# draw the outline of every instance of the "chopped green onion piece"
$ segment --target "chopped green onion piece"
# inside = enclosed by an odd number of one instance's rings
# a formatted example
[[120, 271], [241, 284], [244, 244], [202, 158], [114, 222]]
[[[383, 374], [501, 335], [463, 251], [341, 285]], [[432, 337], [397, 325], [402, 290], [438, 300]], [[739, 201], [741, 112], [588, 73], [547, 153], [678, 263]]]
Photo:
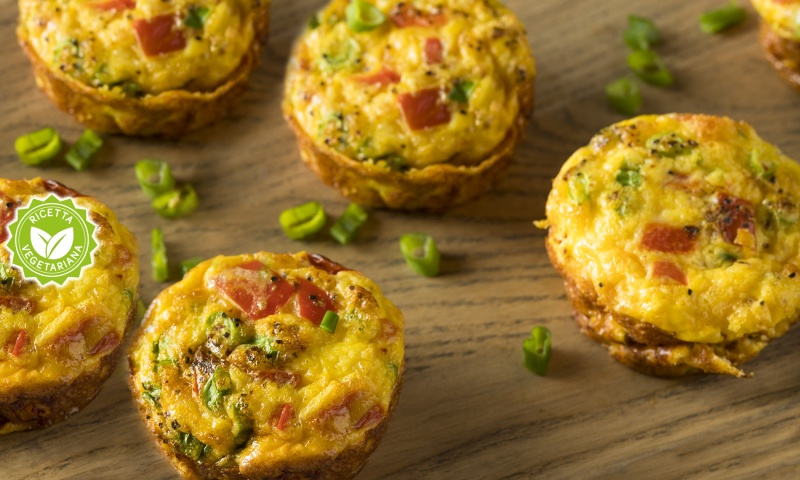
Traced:
[[699, 25], [701, 30], [706, 33], [711, 34], [718, 33], [733, 27], [745, 21], [747, 16], [746, 10], [738, 5], [735, 1], [731, 1], [728, 6], [719, 9], [706, 12], [699, 17]]
[[166, 281], [168, 277], [168, 261], [166, 248], [163, 237], [163, 232], [157, 228], [152, 230], [151, 236], [152, 252], [152, 259], [153, 279], [162, 282]]
[[213, 350], [224, 351], [226, 350], [231, 351], [239, 345], [248, 342], [253, 335], [247, 333], [240, 318], [233, 318], [223, 312], [214, 312], [206, 321], [206, 325], [208, 332], [209, 343]]
[[174, 219], [188, 215], [194, 211], [199, 205], [199, 199], [193, 187], [189, 184], [186, 184], [176, 189], [161, 195], [154, 199], [151, 203], [152, 208], [161, 216], [165, 218]]
[[335, 332], [338, 322], [339, 316], [336, 312], [328, 310], [325, 314], [319, 326], [322, 330], [332, 334]]
[[136, 177], [142, 190], [152, 199], [175, 189], [175, 181], [170, 168], [166, 162], [159, 160], [141, 160], [136, 163], [135, 168]]
[[189, 271], [200, 263], [204, 260], [202, 257], [195, 257], [188, 259], [184, 260], [180, 263], [182, 274], [184, 277]]
[[642, 182], [640, 173], [638, 168], [629, 166], [623, 166], [617, 174], [615, 178], [616, 182], [623, 186], [629, 186], [636, 187], [640, 186]]
[[568, 181], [569, 195], [572, 200], [578, 204], [580, 204], [589, 199], [589, 182], [588, 177], [584, 174], [580, 172], [570, 176]]
[[537, 326], [532, 329], [531, 337], [525, 339], [523, 343], [524, 363], [527, 369], [540, 376], [546, 376], [551, 356], [551, 346], [552, 336], [550, 331], [545, 327]]
[[0, 261], [0, 286], [6, 287], [10, 287], [14, 283], [15, 277], [12, 269], [9, 264]]
[[313, 14], [309, 19], [307, 25], [310, 30], [313, 30], [319, 27], [320, 23], [318, 14]]
[[429, 235], [418, 233], [410, 233], [403, 235], [400, 239], [400, 245], [401, 251], [408, 265], [414, 272], [427, 277], [431, 277], [435, 276], [439, 273], [440, 255], [433, 238]]
[[689, 152], [693, 147], [697, 145], [694, 141], [687, 140], [679, 134], [674, 132], [662, 132], [653, 135], [646, 140], [645, 145], [651, 154], [669, 157], [674, 157]]
[[162, 390], [161, 385], [155, 385], [150, 382], [142, 382], [142, 386], [143, 390], [142, 394], [142, 398], [149, 401], [154, 404], [155, 407], [159, 409], [161, 408], [160, 402], [160, 398]]
[[330, 233], [340, 244], [348, 244], [353, 241], [359, 229], [367, 221], [367, 213], [361, 207], [356, 204], [350, 204], [342, 215], [331, 228]]
[[386, 17], [380, 10], [373, 5], [363, 0], [352, 0], [349, 5], [345, 8], [345, 20], [348, 27], [354, 32], [358, 33], [373, 30], [385, 23]]
[[321, 204], [315, 201], [312, 201], [283, 211], [280, 215], [279, 220], [282, 228], [288, 237], [294, 240], [300, 240], [308, 237], [318, 232], [326, 225], [327, 217]]
[[359, 55], [361, 51], [360, 44], [353, 39], [348, 37], [339, 41], [331, 43], [331, 51], [322, 53], [323, 67], [335, 71], [343, 69], [352, 66]]
[[762, 154], [757, 148], [751, 151], [749, 162], [750, 170], [758, 177], [771, 182], [775, 181], [776, 166], [773, 162], [766, 158], [762, 158]]
[[24, 164], [31, 166], [36, 166], [41, 165], [51, 160], [61, 151], [62, 143], [60, 138], [55, 129], [48, 127], [22, 136], [16, 139], [15, 144], [15, 149], [19, 157]]
[[674, 84], [674, 79], [663, 61], [658, 54], [651, 50], [638, 50], [630, 53], [627, 58], [628, 65], [641, 79], [650, 84], [657, 86], [670, 86]]
[[620, 113], [627, 115], [634, 115], [640, 111], [642, 100], [641, 93], [638, 85], [635, 80], [629, 77], [622, 77], [609, 84], [604, 88], [609, 102], [613, 109]]
[[186, 432], [178, 432], [178, 451], [183, 454], [196, 461], [203, 457], [211, 447], [206, 445], [190, 433]]
[[230, 375], [226, 370], [221, 367], [217, 367], [202, 389], [201, 398], [208, 409], [214, 411], [219, 411], [223, 405], [224, 398], [232, 389], [232, 384]]
[[137, 304], [137, 308], [136, 317], [138, 321], [140, 321], [144, 318], [146, 311], [146, 307], [144, 303], [141, 299], [138, 299]]
[[475, 86], [475, 82], [471, 81], [456, 81], [453, 87], [448, 96], [449, 99], [464, 104], [468, 103], [471, 94]]
[[648, 50], [654, 45], [658, 44], [661, 40], [660, 34], [652, 21], [646, 18], [630, 15], [628, 18], [628, 28], [624, 33], [624, 39], [626, 44], [633, 50]]
[[198, 30], [203, 28], [211, 12], [211, 8], [200, 6], [191, 6], [183, 22], [185, 26]]
[[86, 129], [79, 138], [78, 140], [68, 152], [66, 156], [66, 160], [76, 171], [84, 171], [91, 163], [94, 156], [101, 147], [103, 143], [102, 138], [90, 129]]

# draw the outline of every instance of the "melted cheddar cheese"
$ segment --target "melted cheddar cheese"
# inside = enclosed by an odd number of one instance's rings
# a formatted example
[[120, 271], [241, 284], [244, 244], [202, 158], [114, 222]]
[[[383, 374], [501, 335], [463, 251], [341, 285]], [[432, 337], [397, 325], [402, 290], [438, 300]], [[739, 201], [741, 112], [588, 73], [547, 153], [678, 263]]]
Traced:
[[[145, 410], [151, 429], [173, 450], [201, 463], [252, 475], [277, 476], [284, 466], [334, 457], [353, 443], [363, 442], [369, 430], [386, 416], [404, 364], [403, 316], [381, 293], [377, 286], [358, 272], [344, 269], [322, 257], [305, 254], [290, 255], [261, 254], [214, 258], [195, 267], [182, 280], [160, 294], [148, 310], [141, 333], [132, 348], [130, 358], [134, 393]], [[337, 312], [340, 318], [333, 334], [317, 326], [326, 310]]]
[[241, 63], [254, 37], [253, 13], [259, 4], [259, 0], [175, 0], [167, 2], [159, 0], [20, 0], [20, 28], [38, 56], [54, 70], [59, 70], [90, 86], [136, 97], [145, 94], [158, 94], [169, 90], [212, 91], [225, 82]]
[[448, 162], [458, 165], [474, 165], [490, 156], [505, 138], [520, 115], [520, 93], [535, 75], [535, 67], [523, 26], [513, 14], [495, 0], [417, 0], [402, 2], [395, 0], [376, 0], [369, 4], [383, 15], [383, 22], [373, 30], [357, 32], [347, 25], [348, 0], [334, 0], [316, 16], [298, 41], [288, 71], [285, 89], [284, 112], [295, 117], [305, 132], [318, 143], [335, 149], [351, 158], [367, 162], [381, 162], [398, 169], [418, 168]]
[[765, 22], [769, 24], [776, 33], [782, 37], [787, 39], [796, 41], [800, 40], [800, 0], [751, 0], [754, 6]]
[[800, 198], [800, 166], [758, 136], [748, 124], [721, 117], [673, 114], [660, 116], [642, 116], [612, 125], [595, 136], [590, 144], [576, 151], [567, 161], [553, 183], [547, 206], [548, 243], [553, 262], [577, 284], [590, 288], [600, 306], [620, 316], [651, 324], [683, 341], [716, 343], [765, 334], [770, 338], [781, 335], [800, 314], [800, 229], [798, 205]]

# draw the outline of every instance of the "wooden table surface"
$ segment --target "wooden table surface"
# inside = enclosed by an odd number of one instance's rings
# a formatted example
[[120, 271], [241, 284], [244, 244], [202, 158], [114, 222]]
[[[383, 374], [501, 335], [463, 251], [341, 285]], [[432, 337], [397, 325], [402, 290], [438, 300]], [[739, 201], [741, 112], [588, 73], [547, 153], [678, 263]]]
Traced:
[[[658, 50], [677, 78], [677, 86], [666, 90], [644, 87], [644, 113], [681, 111], [720, 114], [750, 122], [764, 138], [778, 145], [789, 157], [800, 158], [800, 97], [780, 82], [764, 59], [757, 41], [758, 18], [748, 3], [748, 22], [728, 35], [709, 36], [698, 31], [697, 15], [728, 1], [508, 0], [526, 25], [537, 60], [536, 114], [507, 177], [485, 197], [441, 215], [373, 211], [356, 244], [341, 247], [331, 241], [293, 242], [283, 235], [276, 219], [282, 210], [315, 198], [335, 217], [348, 203], [324, 185], [301, 163], [290, 131], [279, 113], [284, 68], [293, 38], [322, 0], [274, 0], [271, 39], [243, 100], [226, 120], [177, 142], [110, 137], [93, 169], [78, 174], [63, 166], [35, 170], [20, 164], [12, 149], [15, 137], [43, 126], [55, 126], [67, 140], [75, 141], [83, 128], [53, 106], [36, 88], [14, 34], [17, 11], [12, 0], [0, 0], [0, 99], [0, 166], [3, 178], [51, 177], [107, 203], [141, 241], [142, 298], [149, 302], [165, 285], [151, 280], [149, 231], [163, 228], [171, 260], [258, 251], [316, 251], [362, 271], [377, 282], [406, 315], [406, 384], [388, 432], [359, 479], [683, 478], [800, 478], [800, 328], [777, 340], [744, 368], [757, 374], [751, 380], [705, 376], [668, 380], [643, 376], [613, 362], [603, 348], [581, 335], [572, 319], [561, 280], [546, 258], [542, 234], [530, 222], [542, 218], [550, 182], [565, 159], [601, 128], [623, 118], [608, 108], [602, 86], [626, 73], [626, 48], [620, 37], [630, 12], [654, 18], [665, 40]], [[153, 445], [134, 408], [126, 383], [127, 367], [123, 362], [92, 404], [71, 419], [47, 430], [0, 437], [0, 479], [169, 479], [177, 476]], [[168, 221], [156, 217], [135, 181], [133, 164], [144, 157], [168, 160], [179, 180], [192, 182], [202, 199], [202, 209], [187, 219]], [[435, 236], [443, 256], [443, 274], [433, 280], [417, 276], [406, 267], [397, 247], [400, 234], [418, 230]], [[550, 374], [542, 379], [522, 368], [521, 342], [538, 323], [553, 331], [554, 351]]]

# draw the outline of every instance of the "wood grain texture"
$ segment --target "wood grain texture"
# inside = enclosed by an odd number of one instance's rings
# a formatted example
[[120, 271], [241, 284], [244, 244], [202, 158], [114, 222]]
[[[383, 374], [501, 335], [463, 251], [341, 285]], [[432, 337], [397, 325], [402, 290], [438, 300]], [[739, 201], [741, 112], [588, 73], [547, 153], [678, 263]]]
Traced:
[[[270, 43], [243, 99], [230, 117], [177, 143], [110, 137], [97, 164], [88, 172], [76, 173], [63, 166], [37, 170], [23, 166], [12, 151], [15, 137], [46, 125], [56, 126], [66, 140], [75, 141], [83, 128], [52, 106], [34, 86], [27, 61], [13, 39], [17, 12], [13, 0], [0, 0], [0, 85], [0, 175], [11, 178], [47, 176], [104, 200], [139, 238], [142, 246], [142, 293], [150, 301], [163, 286], [150, 279], [149, 231], [163, 227], [171, 259], [257, 251], [316, 251], [362, 271], [375, 280], [407, 316], [407, 373], [405, 387], [389, 431], [359, 479], [689, 478], [800, 478], [800, 371], [796, 368], [800, 339], [798, 328], [775, 342], [745, 368], [757, 374], [752, 380], [701, 376], [668, 381], [640, 375], [613, 362], [603, 348], [581, 335], [571, 317], [562, 282], [546, 257], [542, 234], [530, 222], [542, 217], [550, 183], [564, 160], [601, 128], [622, 118], [607, 107], [602, 86], [626, 73], [626, 49], [620, 37], [629, 12], [652, 17], [666, 39], [658, 49], [678, 80], [676, 87], [666, 90], [644, 87], [644, 112], [704, 112], [745, 120], [792, 158], [800, 158], [800, 97], [780, 82], [763, 57], [757, 39], [757, 16], [750, 6], [747, 24], [727, 34], [712, 37], [698, 31], [697, 15], [728, 0], [665, 2], [654, 0], [508, 0], [527, 26], [539, 69], [535, 116], [508, 175], [490, 195], [441, 215], [373, 211], [357, 243], [343, 248], [329, 241], [294, 243], [282, 234], [276, 218], [281, 210], [313, 198], [321, 201], [332, 216], [342, 212], [347, 203], [310, 173], [299, 159], [292, 135], [280, 115], [282, 79], [291, 41], [322, 0], [274, 0]], [[177, 476], [153, 446], [136, 413], [125, 383], [127, 368], [122, 365], [88, 409], [50, 430], [0, 437], [0, 476], [4, 479], [171, 479]], [[142, 157], [169, 160], [178, 179], [194, 183], [203, 207], [190, 218], [169, 222], [153, 215], [133, 176], [133, 164]], [[409, 230], [433, 234], [443, 254], [443, 275], [432, 280], [416, 276], [403, 264], [396, 239]], [[554, 334], [554, 354], [549, 377], [537, 378], [521, 367], [521, 343], [535, 323], [548, 326]]]

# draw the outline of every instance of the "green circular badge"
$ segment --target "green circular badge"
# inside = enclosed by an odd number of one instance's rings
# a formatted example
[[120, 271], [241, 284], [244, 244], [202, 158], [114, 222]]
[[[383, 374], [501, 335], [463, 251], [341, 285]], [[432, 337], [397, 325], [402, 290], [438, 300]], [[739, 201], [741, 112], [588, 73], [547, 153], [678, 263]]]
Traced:
[[93, 252], [98, 246], [93, 236], [97, 226], [88, 219], [88, 209], [77, 206], [72, 198], [60, 199], [52, 194], [43, 200], [34, 198], [28, 206], [22, 206], [17, 209], [15, 218], [8, 226], [10, 234], [7, 245], [11, 252], [10, 264], [21, 269], [24, 278], [37, 281], [41, 285], [52, 283], [62, 285], [71, 278], [80, 278], [84, 268], [91, 266], [93, 262]]

